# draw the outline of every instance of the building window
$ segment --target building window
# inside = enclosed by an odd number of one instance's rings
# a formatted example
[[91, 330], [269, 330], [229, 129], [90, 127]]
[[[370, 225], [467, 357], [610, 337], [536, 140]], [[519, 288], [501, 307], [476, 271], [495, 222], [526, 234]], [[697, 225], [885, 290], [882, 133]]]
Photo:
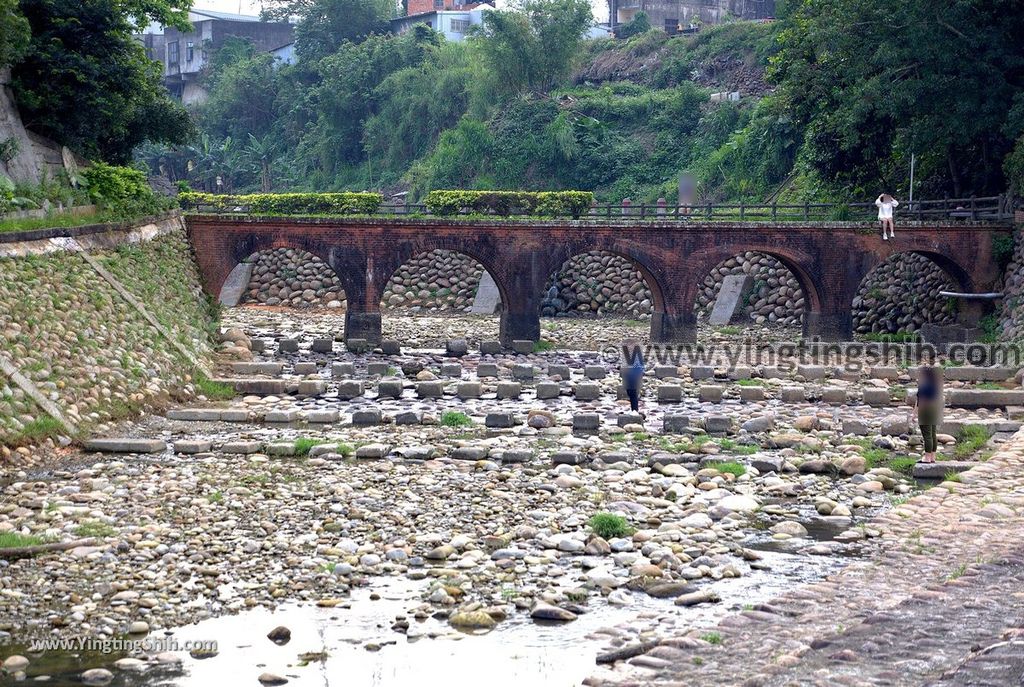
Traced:
[[444, 0], [434, 0], [433, 5], [434, 9], [440, 10], [444, 9]]
[[169, 65], [177, 65], [179, 62], [179, 45], [177, 41], [167, 43], [167, 61]]
[[664, 21], [664, 31], [670, 35], [673, 35], [677, 33], [679, 25], [678, 20], [674, 19], [666, 18]]
[[192, 41], [188, 41], [186, 45], [186, 62], [192, 62], [194, 58], [194, 44]]
[[469, 30], [470, 24], [470, 20], [456, 19], [452, 19], [450, 22], [451, 30], [453, 33], [457, 33], [464, 34]]

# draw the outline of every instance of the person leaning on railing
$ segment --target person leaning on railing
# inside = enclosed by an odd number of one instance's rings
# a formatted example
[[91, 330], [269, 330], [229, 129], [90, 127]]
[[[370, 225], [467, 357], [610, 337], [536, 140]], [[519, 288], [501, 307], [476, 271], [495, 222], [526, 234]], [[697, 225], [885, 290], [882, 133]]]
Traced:
[[[881, 225], [883, 241], [895, 237], [893, 216], [895, 208], [899, 206], [899, 201], [887, 193], [883, 193], [875, 200], [875, 204], [878, 209], [878, 217]], [[887, 236], [887, 229], [889, 233]]]

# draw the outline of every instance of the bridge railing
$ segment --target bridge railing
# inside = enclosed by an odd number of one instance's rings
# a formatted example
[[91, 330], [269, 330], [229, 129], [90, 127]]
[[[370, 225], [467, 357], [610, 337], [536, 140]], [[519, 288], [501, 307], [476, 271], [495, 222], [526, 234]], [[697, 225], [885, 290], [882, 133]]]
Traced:
[[[634, 204], [626, 202], [618, 204], [594, 204], [577, 219], [611, 220], [634, 219], [650, 220], [772, 222], [813, 222], [832, 221], [871, 222], [877, 220], [877, 209], [873, 202], [842, 203], [764, 204], [732, 203], [680, 205], [654, 204]], [[1013, 218], [1011, 203], [1005, 195], [996, 196], [906, 201], [895, 208], [896, 221], [923, 222], [949, 221], [971, 223], [1003, 223]], [[377, 209], [376, 215], [435, 216], [425, 204], [385, 204]], [[251, 214], [248, 205], [224, 206], [199, 202], [190, 204], [185, 209], [204, 214]], [[502, 217], [526, 217], [531, 215], [514, 211]], [[480, 216], [464, 213], [453, 216]], [[546, 216], [542, 219], [552, 219], [556, 217]]]

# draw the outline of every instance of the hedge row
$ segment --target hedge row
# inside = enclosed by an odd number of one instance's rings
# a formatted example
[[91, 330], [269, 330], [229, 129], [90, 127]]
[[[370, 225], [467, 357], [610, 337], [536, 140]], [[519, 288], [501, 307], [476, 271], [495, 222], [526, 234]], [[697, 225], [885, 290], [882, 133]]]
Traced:
[[179, 198], [183, 208], [192, 209], [203, 207], [210, 207], [220, 210], [231, 210], [237, 208], [255, 214], [374, 214], [384, 199], [379, 193], [293, 193], [271, 194], [227, 195], [193, 192], [180, 193]]
[[463, 213], [474, 214], [492, 214], [504, 216], [515, 214], [549, 216], [566, 216], [579, 217], [593, 204], [594, 196], [591, 192], [570, 191], [548, 192], [492, 191], [449, 191], [439, 190], [429, 192], [423, 201], [431, 213], [438, 215], [450, 215]]

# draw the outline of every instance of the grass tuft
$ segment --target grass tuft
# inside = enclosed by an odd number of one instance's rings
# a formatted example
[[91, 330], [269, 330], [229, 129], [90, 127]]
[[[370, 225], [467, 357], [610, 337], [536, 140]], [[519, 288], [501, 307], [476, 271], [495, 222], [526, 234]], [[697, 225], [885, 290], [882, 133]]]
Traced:
[[5, 532], [0, 534], [0, 548], [20, 548], [40, 545], [47, 543], [47, 539], [38, 536], [30, 535], [24, 535], [14, 532]]
[[743, 465], [734, 461], [726, 461], [711, 463], [708, 466], [724, 474], [731, 474], [737, 477], [746, 474], [747, 468]]
[[200, 394], [211, 400], [229, 400], [234, 398], [236, 394], [234, 388], [230, 385], [215, 381], [210, 379], [204, 375], [201, 374], [196, 376], [194, 383], [197, 390]]
[[972, 456], [987, 444], [991, 436], [991, 432], [985, 426], [969, 424], [962, 427], [959, 432], [957, 438], [957, 442], [954, 453], [957, 458], [964, 459]]
[[623, 537], [631, 535], [634, 531], [625, 518], [611, 513], [603, 512], [594, 515], [588, 520], [588, 524], [594, 531], [599, 536], [605, 539]]
[[445, 411], [440, 418], [440, 424], [447, 427], [460, 427], [472, 425], [472, 421], [466, 414], [459, 411]]

